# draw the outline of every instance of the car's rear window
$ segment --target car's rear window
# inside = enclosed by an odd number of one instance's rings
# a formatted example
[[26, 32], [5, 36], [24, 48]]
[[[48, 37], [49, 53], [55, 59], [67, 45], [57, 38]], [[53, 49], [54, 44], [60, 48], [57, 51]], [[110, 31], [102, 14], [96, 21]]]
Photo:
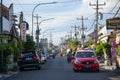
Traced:
[[77, 52], [76, 55], [77, 58], [86, 58], [90, 57], [91, 58], [95, 57], [94, 52]]
[[35, 52], [22, 52], [21, 55], [23, 57], [30, 56], [34, 56], [35, 54]]

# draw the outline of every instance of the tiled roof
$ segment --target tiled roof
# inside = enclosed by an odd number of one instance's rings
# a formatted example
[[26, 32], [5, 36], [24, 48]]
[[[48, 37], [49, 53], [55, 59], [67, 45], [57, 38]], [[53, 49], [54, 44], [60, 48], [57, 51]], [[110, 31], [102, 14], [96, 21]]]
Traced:
[[4, 5], [2, 3], [2, 11], [3, 9], [2, 13], [4, 17], [8, 20], [9, 20], [9, 12], [8, 8]]

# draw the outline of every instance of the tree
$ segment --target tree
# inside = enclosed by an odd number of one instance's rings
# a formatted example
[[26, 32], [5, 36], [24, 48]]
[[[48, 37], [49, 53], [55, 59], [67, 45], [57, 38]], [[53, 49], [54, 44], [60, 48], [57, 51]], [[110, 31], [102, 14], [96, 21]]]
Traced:
[[120, 55], [120, 44], [117, 48], [118, 55]]
[[99, 44], [102, 46], [104, 54], [104, 58], [107, 59], [111, 57], [111, 47], [112, 47], [110, 43], [106, 42], [103, 42]]
[[89, 47], [94, 44], [94, 41], [93, 40], [89, 40], [86, 45], [86, 47]]
[[78, 40], [74, 39], [76, 40], [73, 40], [67, 45], [72, 48], [78, 47], [76, 46], [81, 44]]
[[29, 50], [35, 50], [36, 48], [35, 43], [32, 39], [32, 38], [28, 33], [27, 36], [27, 40], [24, 44], [24, 51]]
[[103, 54], [103, 47], [99, 44], [98, 46], [97, 44], [95, 51], [98, 56], [103, 56], [104, 52]]
[[72, 50], [73, 48], [72, 53], [75, 54], [76, 50], [79, 44], [80, 45], [81, 45], [80, 40], [79, 42], [76, 38], [75, 40], [72, 40], [68, 45]]

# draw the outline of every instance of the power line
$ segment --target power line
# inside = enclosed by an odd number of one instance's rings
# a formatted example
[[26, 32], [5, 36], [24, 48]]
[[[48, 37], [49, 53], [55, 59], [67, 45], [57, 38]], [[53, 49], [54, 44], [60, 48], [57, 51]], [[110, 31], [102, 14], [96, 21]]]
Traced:
[[90, 31], [93, 27], [95, 23], [95, 19], [93, 23], [91, 26], [87, 31], [86, 29], [86, 32]]
[[83, 20], [87, 20], [83, 18], [83, 15], [81, 19], [79, 18], [76, 19], [78, 20], [82, 20], [82, 29], [81, 27], [82, 32], [81, 36], [82, 40], [82, 48], [84, 48], [84, 46], [85, 34], [84, 32], [86, 28], [85, 29]]
[[83, 1], [81, 0], [70, 0], [72, 1], [67, 1], [57, 2], [60, 3], [65, 3], [72, 2], [79, 1]]
[[119, 8], [115, 14], [114, 17], [117, 15], [120, 9], [120, 6]]
[[112, 12], [118, 4], [119, 4], [120, 0], [118, 0], [115, 5], [109, 12]]
[[106, 4], [104, 3], [105, 4], [100, 4], [99, 5], [98, 0], [96, 2], [96, 4], [91, 4], [90, 2], [90, 6], [96, 6], [95, 10], [96, 8], [96, 18], [95, 22], [96, 20], [95, 32], [94, 30], [95, 34], [95, 47], [97, 45], [98, 37], [98, 18], [99, 16], [98, 13], [99, 8], [100, 10], [99, 6], [102, 6]]
[[[20, 6], [22, 10], [26, 12], [25, 10], [18, 0], [16, 0], [18, 4], [19, 2], [20, 5], [18, 6]], [[25, 20], [25, 17], [24, 18]]]
[[[61, 3], [67, 3], [79, 1], [83, 1], [81, 0], [72, 0], [70, 1], [65, 1], [57, 2], [58, 4]], [[19, 4], [21, 3], [15, 4], [14, 2], [14, 5], [37, 5], [39, 3], [32, 4], [34, 3], [24, 4]], [[10, 4], [5, 4], [8, 5]]]
[[74, 28], [75, 34], [74, 35], [76, 40], [77, 38], [77, 34], [78, 36], [77, 30], [79, 27], [75, 25], [76, 26], [72, 26], [70, 27]]
[[[92, 22], [94, 21], [95, 22], [94, 18], [96, 17], [93, 17], [90, 22], [87, 26], [90, 26], [92, 24], [93, 25]], [[86, 32], [92, 29], [93, 26], [92, 25], [91, 27], [86, 29]], [[87, 29], [88, 29], [88, 30], [87, 31]]]

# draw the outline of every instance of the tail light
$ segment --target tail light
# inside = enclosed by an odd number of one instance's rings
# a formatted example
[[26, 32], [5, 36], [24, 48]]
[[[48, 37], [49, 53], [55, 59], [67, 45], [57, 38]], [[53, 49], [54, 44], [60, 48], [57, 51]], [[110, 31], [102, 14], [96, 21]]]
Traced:
[[39, 59], [39, 56], [34, 56], [34, 59], [37, 59], [35, 60]]

